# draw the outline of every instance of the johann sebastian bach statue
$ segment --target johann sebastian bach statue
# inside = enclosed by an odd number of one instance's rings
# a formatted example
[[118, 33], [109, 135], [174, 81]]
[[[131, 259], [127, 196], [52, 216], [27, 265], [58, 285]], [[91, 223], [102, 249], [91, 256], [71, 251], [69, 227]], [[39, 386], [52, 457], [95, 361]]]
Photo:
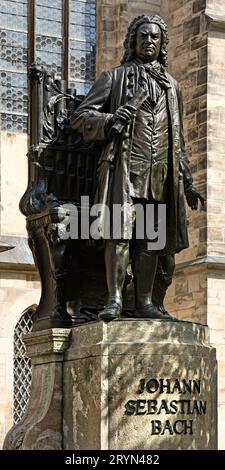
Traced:
[[[192, 177], [184, 146], [182, 115], [182, 100], [180, 88], [175, 79], [168, 74], [166, 70], [168, 36], [166, 23], [158, 16], [142, 16], [134, 19], [130, 25], [124, 44], [125, 52], [120, 66], [102, 73], [71, 119], [71, 126], [82, 134], [85, 141], [103, 141], [103, 149], [98, 168], [98, 188], [96, 202], [106, 203], [110, 209], [115, 204], [132, 207], [139, 202], [145, 210], [147, 204], [152, 204], [157, 209], [159, 204], [166, 204], [166, 246], [161, 252], [149, 248], [149, 241], [147, 236], [139, 240], [133, 233], [132, 240], [127, 239], [126, 224], [123, 225], [120, 239], [110, 239], [105, 241], [105, 254], [106, 274], [109, 296], [107, 305], [99, 315], [101, 319], [108, 321], [118, 318], [122, 311], [122, 291], [128, 264], [131, 258], [135, 289], [135, 317], [171, 320], [175, 319], [162, 307], [166, 290], [172, 279], [175, 253], [188, 246], [186, 219], [184, 205], [184, 194], [191, 209], [197, 209], [199, 200], [204, 204], [204, 198], [192, 187]], [[135, 216], [131, 222], [135, 227]]]

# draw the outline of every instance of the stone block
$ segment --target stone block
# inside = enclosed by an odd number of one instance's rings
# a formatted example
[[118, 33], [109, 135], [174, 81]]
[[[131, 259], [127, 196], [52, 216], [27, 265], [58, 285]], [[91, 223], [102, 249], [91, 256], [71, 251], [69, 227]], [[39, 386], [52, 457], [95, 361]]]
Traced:
[[62, 424], [62, 402], [63, 396], [62, 381], [63, 357], [65, 350], [69, 345], [70, 329], [54, 329], [28, 334], [24, 339], [27, 350], [27, 355], [32, 359], [32, 383], [30, 399], [24, 416], [21, 421], [10, 429], [6, 436], [4, 443], [3, 448], [9, 450], [17, 450], [21, 449], [26, 450], [61, 450], [63, 445]]
[[192, 10], [193, 14], [195, 14], [201, 11], [205, 11], [204, 10], [206, 6], [206, 0], [195, 0], [194, 2], [193, 0]]
[[198, 15], [197, 17], [193, 17], [191, 20], [184, 22], [183, 31], [183, 40], [186, 41], [194, 36], [199, 34], [200, 32], [200, 18]]
[[125, 320], [112, 322], [108, 324], [99, 323], [80, 327], [73, 331], [71, 345], [66, 354], [64, 368], [64, 436], [64, 448], [80, 450], [87, 449], [133, 450], [182, 449], [216, 449], [216, 371], [215, 352], [208, 343], [208, 333], [205, 327], [186, 322], [173, 323], [156, 321], [145, 321]]

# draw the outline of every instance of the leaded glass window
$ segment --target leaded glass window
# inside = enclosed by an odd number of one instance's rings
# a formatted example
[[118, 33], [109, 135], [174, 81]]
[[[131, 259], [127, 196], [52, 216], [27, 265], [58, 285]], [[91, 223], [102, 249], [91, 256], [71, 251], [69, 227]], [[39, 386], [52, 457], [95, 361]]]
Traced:
[[85, 1], [71, 0], [70, 25], [70, 85], [75, 86], [79, 94], [86, 94], [89, 90], [91, 85], [95, 78], [96, 41], [96, 10], [95, 1]]
[[0, 104], [1, 120], [1, 130], [16, 132], [27, 132], [28, 99], [27, 88], [27, 52], [28, 48], [27, 35], [27, 15], [28, 7], [27, 0], [0, 0], [0, 80], [1, 100]]
[[0, 96], [1, 130], [13, 132], [28, 132], [28, 101], [27, 68], [34, 61], [43, 63], [48, 70], [54, 70], [57, 76], [66, 80], [68, 87], [76, 87], [78, 94], [86, 94], [95, 78], [96, 44], [96, 9], [95, 0], [0, 0], [0, 39], [1, 43], [0, 54]]
[[13, 372], [13, 416], [14, 424], [17, 424], [22, 418], [25, 412], [29, 398], [31, 385], [32, 373], [31, 362], [28, 356], [27, 358], [25, 345], [23, 341], [23, 335], [31, 332], [33, 323], [32, 318], [36, 308], [36, 306], [31, 306], [24, 312], [16, 325], [14, 332], [13, 353], [13, 361], [14, 365]]
[[51, 2], [48, 0], [36, 0], [36, 35], [35, 39], [36, 51], [36, 60], [44, 65], [47, 69], [55, 71], [60, 77], [62, 70], [62, 36], [63, 32], [62, 13], [62, 0], [55, 0]]

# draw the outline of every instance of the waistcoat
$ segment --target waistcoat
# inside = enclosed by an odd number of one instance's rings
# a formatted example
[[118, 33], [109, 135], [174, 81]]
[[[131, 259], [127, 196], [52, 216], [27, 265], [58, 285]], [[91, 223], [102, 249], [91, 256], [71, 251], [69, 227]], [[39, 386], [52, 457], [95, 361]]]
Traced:
[[168, 136], [168, 114], [166, 94], [164, 90], [160, 89], [160, 94], [157, 103], [152, 103], [149, 98], [137, 111], [134, 127], [130, 166], [130, 196], [138, 198], [152, 198], [159, 202], [163, 202], [165, 198], [166, 186], [166, 181], [168, 169], [168, 149], [169, 145]]

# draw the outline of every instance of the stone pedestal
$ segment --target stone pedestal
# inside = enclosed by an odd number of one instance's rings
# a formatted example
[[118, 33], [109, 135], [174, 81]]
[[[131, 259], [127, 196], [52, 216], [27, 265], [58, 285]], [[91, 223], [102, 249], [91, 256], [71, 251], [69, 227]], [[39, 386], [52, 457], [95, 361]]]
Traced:
[[108, 324], [98, 323], [82, 326], [73, 331], [71, 345], [65, 355], [64, 378], [64, 449], [122, 449], [139, 450], [166, 449], [217, 449], [217, 383], [215, 350], [210, 346], [207, 327], [189, 322], [179, 322], [175, 323], [153, 320], [142, 321], [138, 320], [119, 320]]
[[63, 363], [64, 353], [69, 344], [69, 339], [71, 331], [68, 329], [50, 329], [29, 334], [23, 339], [26, 345], [28, 358], [30, 356], [32, 363], [32, 382], [30, 398], [26, 412], [22, 420], [9, 431], [4, 442], [3, 449], [8, 450], [61, 450], [63, 441], [62, 428], [63, 390], [62, 386], [63, 380]]
[[31, 397], [26, 415], [20, 423], [10, 430], [5, 440], [4, 449], [68, 449], [72, 450], [95, 449], [123, 450], [194, 449], [217, 449], [217, 376], [215, 350], [209, 345], [208, 327], [187, 322], [174, 323], [156, 320], [120, 320], [106, 324], [102, 322], [84, 325], [72, 330], [71, 339], [69, 330], [55, 329], [32, 333], [26, 337], [26, 345], [33, 364], [33, 375]]

